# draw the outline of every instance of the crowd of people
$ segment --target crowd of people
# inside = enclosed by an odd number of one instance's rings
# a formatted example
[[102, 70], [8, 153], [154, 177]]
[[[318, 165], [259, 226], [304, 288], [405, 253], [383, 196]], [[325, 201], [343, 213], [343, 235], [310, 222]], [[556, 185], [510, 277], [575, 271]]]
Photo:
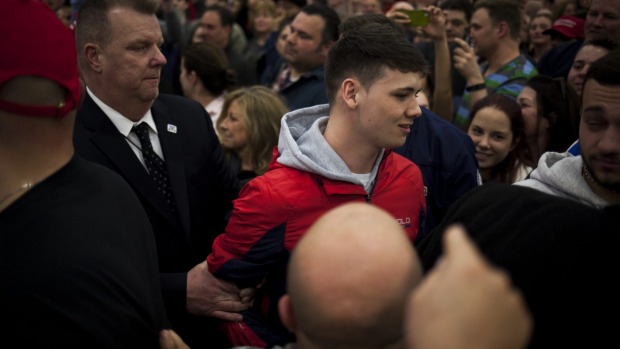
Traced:
[[0, 36], [8, 50], [0, 60], [0, 306], [2, 332], [25, 347], [80, 348], [369, 348], [530, 348], [606, 345], [614, 340], [619, 287], [613, 282], [620, 196], [620, 0], [406, 0], [3, 0], [0, 4]]

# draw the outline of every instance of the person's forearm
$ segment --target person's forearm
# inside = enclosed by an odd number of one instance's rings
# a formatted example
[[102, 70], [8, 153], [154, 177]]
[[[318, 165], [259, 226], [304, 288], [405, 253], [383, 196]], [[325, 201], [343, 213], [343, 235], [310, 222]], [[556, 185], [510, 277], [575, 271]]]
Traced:
[[455, 38], [454, 40], [457, 45], [454, 51], [454, 55], [455, 67], [467, 82], [465, 90], [470, 95], [470, 107], [481, 99], [487, 96], [487, 92], [485, 84], [485, 79], [481, 72], [480, 66], [478, 65], [477, 58], [472, 48], [463, 40], [459, 38]]
[[470, 96], [470, 111], [472, 106], [480, 100], [488, 96], [488, 92], [486, 87], [484, 78], [480, 77], [475, 77], [467, 80], [466, 90]]
[[443, 37], [437, 40], [434, 40], [435, 60], [435, 69], [434, 73], [435, 77], [435, 84], [432, 99], [432, 110], [441, 117], [450, 122], [453, 121], [452, 85], [451, 76], [451, 62], [448, 44], [445, 34]]

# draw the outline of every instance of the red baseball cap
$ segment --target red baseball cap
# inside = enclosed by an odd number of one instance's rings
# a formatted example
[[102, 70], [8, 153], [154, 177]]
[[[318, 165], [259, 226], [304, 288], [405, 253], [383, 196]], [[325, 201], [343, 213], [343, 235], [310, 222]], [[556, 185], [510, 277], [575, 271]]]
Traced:
[[26, 105], [0, 99], [0, 109], [16, 114], [34, 116], [63, 117], [76, 108], [80, 100], [81, 88], [79, 80], [75, 42], [73, 32], [64, 25], [49, 6], [40, 0], [0, 0], [0, 36], [2, 40], [4, 49], [0, 57], [0, 86], [14, 78], [24, 76], [35, 76], [52, 80], [66, 89], [65, 101], [54, 106]]
[[543, 34], [552, 36], [560, 34], [570, 39], [584, 39], [584, 20], [580, 18], [573, 16], [563, 16], [556, 20], [553, 24], [551, 28], [544, 31]]

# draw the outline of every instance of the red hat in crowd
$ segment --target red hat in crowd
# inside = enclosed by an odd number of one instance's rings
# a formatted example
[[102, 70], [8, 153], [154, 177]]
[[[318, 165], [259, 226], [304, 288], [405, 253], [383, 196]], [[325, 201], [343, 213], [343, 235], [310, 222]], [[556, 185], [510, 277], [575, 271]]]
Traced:
[[554, 36], [561, 35], [569, 39], [577, 39], [584, 40], [584, 20], [580, 18], [573, 16], [563, 16], [555, 21], [550, 29], [544, 31], [543, 34], [548, 35]]
[[4, 48], [0, 58], [0, 87], [8, 81], [14, 78], [24, 76], [36, 76], [51, 80], [67, 89], [65, 101], [55, 106], [25, 105], [0, 99], [0, 109], [16, 114], [34, 116], [62, 117], [66, 115], [77, 107], [81, 93], [77, 63], [77, 56], [73, 32], [64, 25], [49, 6], [40, 0], [0, 0], [0, 36]]

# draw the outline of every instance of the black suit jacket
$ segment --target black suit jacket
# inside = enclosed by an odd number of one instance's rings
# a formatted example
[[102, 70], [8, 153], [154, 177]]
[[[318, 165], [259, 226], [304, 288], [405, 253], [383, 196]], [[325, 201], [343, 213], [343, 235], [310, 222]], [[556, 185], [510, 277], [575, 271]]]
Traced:
[[162, 290], [171, 324], [192, 347], [203, 347], [199, 338], [207, 331], [203, 322], [208, 319], [192, 317], [185, 314], [186, 300], [186, 273], [197, 264], [203, 261], [210, 252], [213, 240], [225, 227], [227, 214], [232, 207], [232, 200], [238, 195], [238, 182], [236, 176], [232, 173], [214, 130], [210, 117], [199, 103], [183, 97], [161, 94], [154, 103], [151, 110], [157, 129], [177, 208], [177, 214], [172, 213], [163, 197], [124, 137], [106, 115], [88, 95], [78, 110], [74, 133], [74, 144], [77, 153], [90, 160], [114, 170], [126, 180], [137, 194], [149, 217], [156, 239]]

